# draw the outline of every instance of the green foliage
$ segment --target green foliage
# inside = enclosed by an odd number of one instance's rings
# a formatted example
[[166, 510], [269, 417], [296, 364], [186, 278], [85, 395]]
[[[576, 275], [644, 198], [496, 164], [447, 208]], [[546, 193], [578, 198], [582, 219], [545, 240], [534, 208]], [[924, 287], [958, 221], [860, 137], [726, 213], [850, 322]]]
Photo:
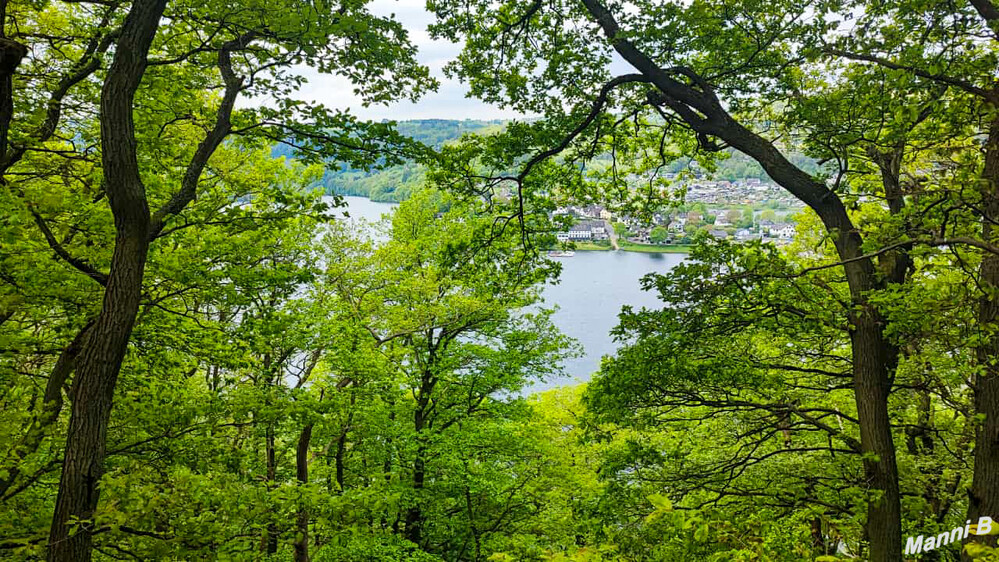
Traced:
[[[481, 100], [538, 118], [498, 121], [366, 122], [297, 97], [308, 70], [346, 78], [366, 105], [413, 98], [436, 86], [399, 21], [368, 12], [366, 2], [170, 2], [133, 107], [141, 180], [154, 214], [191, 187], [189, 204], [163, 214], [147, 255], [140, 308], [115, 392], [97, 511], [73, 530], [93, 529], [97, 559], [286, 560], [306, 544], [317, 561], [609, 561], [650, 562], [866, 559], [870, 508], [885, 499], [866, 471], [891, 457], [868, 450], [854, 379], [859, 324], [873, 316], [882, 343], [887, 431], [895, 443], [903, 533], [939, 533], [963, 522], [968, 509], [975, 453], [990, 417], [982, 408], [997, 327], [982, 313], [994, 305], [994, 195], [988, 175], [999, 149], [987, 136], [995, 122], [996, 30], [973, 5], [925, 2], [648, 2], [609, 6], [622, 28], [611, 41], [599, 34], [593, 3], [431, 0], [433, 38], [459, 41], [464, 51], [447, 68]], [[12, 79], [14, 106], [0, 189], [0, 559], [41, 559], [45, 552], [73, 397], [73, 363], [100, 306], [117, 236], [101, 166], [101, 88], [128, 4], [16, 1], [3, 4], [3, 35], [32, 47]], [[686, 208], [689, 259], [642, 281], [663, 306], [623, 310], [613, 334], [620, 346], [589, 384], [526, 396], [531, 384], [565, 376], [559, 365], [576, 347], [555, 328], [540, 289], [557, 278], [560, 266], [543, 257], [560, 223], [550, 212], [564, 204], [600, 203], [629, 218]], [[817, 189], [821, 212], [797, 215], [798, 237], [786, 247], [719, 241], [705, 236], [717, 219], [703, 203], [684, 204], [684, 180], [767, 178], [763, 164]], [[357, 231], [339, 219], [339, 200], [322, 194], [358, 194], [405, 203], [370, 231]], [[225, 104], [225, 81], [262, 104], [239, 104], [203, 171], [189, 167]], [[625, 39], [664, 71], [658, 79], [618, 73], [613, 48]], [[727, 208], [725, 219], [739, 228], [754, 224], [752, 208]], [[758, 162], [735, 150], [761, 140], [774, 150]], [[717, 96], [724, 120], [684, 105]], [[661, 99], [668, 79], [688, 88], [690, 100]], [[656, 226], [644, 248], [661, 253], [671, 233]], [[964, 550], [978, 561], [996, 560], [994, 548], [970, 543]], [[847, 232], [828, 226], [847, 217]], [[620, 221], [614, 234], [633, 235]]]
[[662, 244], [667, 242], [671, 237], [669, 231], [664, 227], [659, 226], [652, 229], [649, 236], [650, 241], [655, 244]]
[[315, 555], [314, 560], [318, 562], [436, 562], [444, 559], [419, 550], [418, 546], [391, 534], [374, 534], [368, 535], [361, 532], [357, 532], [333, 537], [331, 543], [320, 549]]

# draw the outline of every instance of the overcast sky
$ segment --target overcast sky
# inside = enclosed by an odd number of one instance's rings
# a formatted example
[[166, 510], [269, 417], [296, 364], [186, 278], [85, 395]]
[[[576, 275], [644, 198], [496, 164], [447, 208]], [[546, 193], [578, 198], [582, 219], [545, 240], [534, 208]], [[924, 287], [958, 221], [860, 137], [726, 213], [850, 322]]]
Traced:
[[443, 119], [506, 119], [516, 117], [515, 113], [503, 110], [466, 97], [467, 88], [458, 81], [447, 79], [443, 72], [444, 65], [459, 54], [460, 46], [444, 41], [435, 41], [430, 38], [426, 29], [433, 19], [432, 15], [425, 10], [425, 0], [373, 0], [370, 5], [371, 11], [379, 16], [393, 14], [409, 31], [411, 41], [418, 49], [418, 60], [429, 68], [432, 75], [441, 82], [437, 92], [427, 93], [417, 103], [401, 102], [386, 106], [363, 107], [348, 80], [308, 71], [304, 73], [310, 81], [301, 90], [300, 95], [306, 99], [313, 100], [335, 108], [351, 109], [352, 113], [362, 118], [375, 120], [386, 119], [398, 120], [438, 118]]

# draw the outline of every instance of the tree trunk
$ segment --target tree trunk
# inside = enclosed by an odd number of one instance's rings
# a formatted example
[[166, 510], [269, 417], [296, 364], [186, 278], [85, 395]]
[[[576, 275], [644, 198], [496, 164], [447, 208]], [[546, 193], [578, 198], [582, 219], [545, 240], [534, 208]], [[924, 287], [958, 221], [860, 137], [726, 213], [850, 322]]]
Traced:
[[[55, 511], [50, 530], [48, 557], [49, 561], [88, 562], [91, 558], [93, 525], [91, 520], [99, 499], [98, 485], [104, 469], [106, 434], [117, 379], [138, 310], [149, 241], [150, 213], [138, 167], [132, 110], [135, 94], [147, 66], [147, 56], [167, 0], [136, 0], [126, 17], [113, 61], [102, 88], [100, 107], [102, 162], [106, 190], [114, 218], [116, 233], [115, 246], [101, 311], [81, 351], [73, 387], [73, 403]], [[78, 532], [70, 536], [70, 520], [79, 521]]]
[[3, 29], [6, 23], [5, 16], [0, 21], [0, 160], [6, 153], [9, 128], [13, 115], [13, 77], [17, 68], [28, 52], [25, 46], [5, 37]]
[[823, 533], [822, 520], [820, 517], [813, 517], [810, 523], [810, 533], [813, 553], [818, 556], [827, 554], [826, 541]]
[[[975, 443], [973, 480], [969, 496], [968, 517], [975, 524], [981, 515], [999, 519], [999, 335], [991, 335], [975, 351], [980, 370], [975, 377], [974, 392], [975, 413], [984, 419], [975, 426]], [[986, 243], [999, 244], [999, 233], [991, 222], [999, 217], [999, 118], [994, 116], [986, 143], [985, 165], [983, 170], [984, 208], [985, 216], [982, 221], [982, 238]], [[999, 318], [999, 298], [995, 293], [999, 288], [999, 256], [986, 252], [980, 267], [980, 284], [985, 291], [979, 302], [978, 325], [985, 334], [996, 328]], [[993, 547], [997, 545], [997, 534], [981, 536], [971, 535], [967, 542], [979, 542]]]
[[426, 450], [422, 443], [417, 449], [414, 460], [413, 477], [413, 488], [415, 493], [414, 504], [407, 512], [405, 522], [405, 533], [406, 539], [420, 546], [422, 539], [422, 533], [423, 515], [420, 503], [422, 499], [420, 496], [424, 486], [425, 478], [425, 456]]
[[891, 382], [887, 366], [892, 364], [891, 349], [883, 337], [883, 321], [871, 308], [865, 308], [852, 321], [855, 327], [851, 332], [851, 343], [854, 366], [854, 388], [864, 457], [863, 464], [868, 487], [882, 496], [868, 502], [867, 519], [867, 533], [870, 539], [870, 561], [902, 561], [900, 497], [895, 451], [887, 405]]
[[[104, 467], [106, 435], [116, 383], [139, 304], [143, 271], [146, 259], [147, 238], [145, 230], [130, 235], [119, 235], [102, 310], [82, 353], [73, 386], [73, 404], [59, 489], [50, 535], [49, 561], [89, 561], [91, 556], [91, 535], [96, 530], [91, 520], [99, 498], [99, 483]], [[81, 521], [79, 531], [70, 537], [70, 519]]]
[[[297, 533], [294, 545], [294, 562], [309, 562], [309, 528], [310, 514], [307, 507], [300, 505], [297, 517]], [[309, 484], [309, 464], [308, 453], [314, 424], [310, 423], [305, 426], [300, 434], [296, 454], [296, 476], [300, 485], [305, 486]]]
[[[268, 489], [273, 490], [276, 485], [276, 458], [275, 431], [274, 422], [268, 421], [266, 432], [266, 480], [268, 483]], [[262, 550], [267, 554], [276, 554], [278, 545], [278, 531], [275, 523], [269, 523], [264, 533], [262, 544]]]
[[351, 422], [352, 412], [348, 416], [347, 423], [338, 436], [336, 441], [335, 464], [335, 477], [338, 487], [337, 494], [343, 494], [345, 483], [345, 457], [348, 429]]
[[[432, 423], [428, 418], [427, 411], [436, 382], [435, 376], [428, 372], [423, 372], [421, 379], [421, 384], [416, 399], [417, 403], [414, 415], [414, 429], [418, 445], [416, 451], [413, 464], [413, 478], [414, 504], [407, 511], [405, 521], [405, 535], [408, 540], [421, 546], [424, 519], [421, 505], [426, 473], [425, 463], [427, 450], [425, 442], [424, 431], [429, 429]], [[433, 351], [427, 364], [433, 365], [435, 361]]]

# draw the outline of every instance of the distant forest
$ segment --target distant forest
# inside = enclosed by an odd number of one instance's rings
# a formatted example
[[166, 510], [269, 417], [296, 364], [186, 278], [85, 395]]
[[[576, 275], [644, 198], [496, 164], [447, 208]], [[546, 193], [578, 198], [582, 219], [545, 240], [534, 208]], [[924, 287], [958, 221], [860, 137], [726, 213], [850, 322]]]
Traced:
[[[331, 166], [316, 183], [315, 187], [321, 186], [327, 194], [352, 195], [367, 197], [374, 201], [399, 202], [408, 199], [423, 182], [425, 175], [425, 169], [415, 162], [379, 169], [359, 170], [343, 163], [338, 169]], [[400, 121], [396, 127], [400, 133], [430, 146], [439, 147], [446, 143], [456, 141], [464, 134], [487, 134], [500, 131], [505, 127], [506, 120], [455, 120], [427, 119]], [[719, 162], [717, 171], [712, 175], [713, 179], [731, 181], [749, 179], [771, 180], [757, 162], [740, 153], [730, 150], [728, 158]], [[813, 175], [821, 169], [816, 161], [798, 153], [791, 153], [790, 160], [804, 170]], [[686, 168], [691, 160], [684, 158], [673, 161], [665, 173], [676, 173]], [[274, 156], [294, 157], [292, 149], [285, 144], [274, 148]]]
[[[421, 167], [413, 162], [380, 170], [375, 169], [363, 170], [355, 169], [343, 163], [338, 169], [332, 166], [327, 169], [315, 186], [322, 186], [327, 194], [354, 195], [368, 197], [375, 201], [396, 202], [406, 200], [422, 183], [426, 171]], [[452, 120], [428, 119], [403, 121], [397, 124], [398, 132], [424, 144], [437, 147], [471, 133], [486, 134], [502, 130], [505, 120]], [[280, 145], [273, 150], [275, 156], [293, 157], [293, 151], [286, 145]]]

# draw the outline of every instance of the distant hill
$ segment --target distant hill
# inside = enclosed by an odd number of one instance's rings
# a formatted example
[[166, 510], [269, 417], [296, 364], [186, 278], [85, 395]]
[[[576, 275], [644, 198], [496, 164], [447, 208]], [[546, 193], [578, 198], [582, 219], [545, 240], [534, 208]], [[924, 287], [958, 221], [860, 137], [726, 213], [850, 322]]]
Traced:
[[[352, 169], [344, 165], [337, 169], [327, 170], [317, 186], [332, 194], [365, 196], [375, 201], [398, 202], [406, 199], [422, 185], [425, 175], [423, 167], [411, 163], [374, 171]], [[397, 128], [399, 132], [431, 146], [439, 147], [448, 142], [459, 139], [462, 135], [471, 133], [486, 134], [503, 130], [506, 120], [460, 120], [426, 119], [399, 121]], [[769, 177], [755, 161], [744, 155], [733, 152], [732, 156], [719, 164], [715, 179], [731, 181], [754, 178], [769, 182]], [[799, 154], [791, 154], [791, 161], [808, 172], [816, 173], [819, 168], [815, 161]], [[689, 165], [689, 159], [680, 159], [673, 162], [666, 171], [676, 172]], [[293, 156], [289, 147], [282, 146], [274, 149], [275, 156]]]
[[[375, 201], [397, 202], [406, 199], [422, 184], [425, 174], [423, 167], [411, 163], [373, 171], [352, 169], [344, 165], [338, 169], [328, 169], [319, 184], [327, 193], [332, 194], [365, 196]], [[504, 127], [505, 121], [499, 120], [457, 120], [428, 119], [403, 121], [398, 123], [397, 130], [402, 134], [434, 147], [439, 147], [448, 142], [459, 139], [462, 135], [470, 133], [486, 134], [499, 131]], [[276, 156], [292, 156], [291, 150], [285, 146], [273, 151]]]

